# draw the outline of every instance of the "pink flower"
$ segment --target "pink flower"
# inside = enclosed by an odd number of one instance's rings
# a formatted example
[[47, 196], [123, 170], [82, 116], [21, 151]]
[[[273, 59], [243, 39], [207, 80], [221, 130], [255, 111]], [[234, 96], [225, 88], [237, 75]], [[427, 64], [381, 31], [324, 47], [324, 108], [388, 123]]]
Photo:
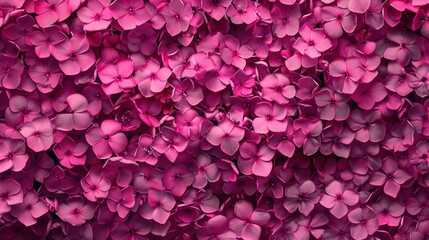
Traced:
[[365, 239], [370, 235], [374, 234], [378, 228], [379, 226], [377, 219], [377, 217], [376, 219], [372, 210], [366, 207], [362, 208], [357, 208], [351, 211], [347, 216], [349, 221], [354, 224], [350, 227], [351, 236], [355, 239], [359, 240], [360, 239]]
[[295, 35], [299, 29], [299, 20], [302, 14], [300, 9], [297, 4], [291, 4], [288, 6], [281, 4], [275, 4], [271, 11], [271, 15], [273, 22], [273, 32], [277, 37], [282, 38], [286, 36], [286, 35], [291, 36]]
[[287, 112], [284, 106], [279, 104], [274, 103], [273, 105], [267, 102], [260, 102], [255, 105], [255, 114], [257, 117], [253, 120], [252, 125], [255, 131], [255, 132], [264, 134], [270, 131], [275, 132], [282, 132], [286, 130], [287, 124], [286, 126], [287, 121], [286, 116]]
[[397, 60], [404, 67], [411, 59], [415, 60], [419, 59], [421, 55], [420, 50], [416, 42], [417, 38], [415, 34], [410, 33], [404, 34], [404, 32], [398, 31], [389, 31], [386, 36], [389, 40], [395, 43], [394, 46], [386, 48], [384, 55], [385, 58], [391, 60]]
[[59, 67], [58, 62], [52, 58], [48, 60], [41, 60], [37, 62], [30, 66], [28, 73], [30, 77], [36, 84], [38, 89], [43, 93], [52, 92], [54, 88], [56, 88], [60, 82], [62, 82], [64, 75]]
[[68, 113], [59, 114], [55, 116], [56, 126], [57, 129], [65, 131], [69, 131], [73, 129], [78, 130], [84, 130], [88, 128], [91, 124], [92, 118], [91, 114], [87, 111], [88, 107], [88, 102], [86, 98], [82, 95], [77, 93], [70, 95], [66, 98], [66, 103], [68, 104], [68, 108], [66, 110]]
[[51, 166], [50, 173], [44, 181], [46, 189], [50, 192], [63, 192], [71, 189], [75, 186], [75, 182], [73, 180], [70, 176], [66, 176], [64, 169], [57, 165], [58, 166], [52, 167]]
[[14, 180], [10, 178], [1, 181], [0, 188], [0, 214], [5, 214], [11, 211], [11, 206], [14, 206], [23, 202], [24, 201], [23, 196], [23, 192], [19, 183]]
[[157, 47], [156, 43], [157, 39], [156, 32], [152, 29], [148, 23], [145, 23], [135, 28], [128, 32], [128, 34], [124, 35], [124, 40], [127, 45], [128, 49], [133, 52], [140, 52], [147, 56], [149, 56], [153, 53], [154, 53]]
[[241, 172], [247, 175], [253, 174], [257, 176], [268, 177], [273, 167], [273, 159], [275, 151], [270, 148], [265, 144], [260, 144], [262, 145], [257, 146], [257, 144], [249, 141], [245, 141], [240, 147], [240, 157], [238, 161], [238, 166]]
[[188, 109], [192, 106], [194, 106], [198, 104], [202, 101], [204, 97], [202, 89], [199, 87], [195, 86], [194, 82], [191, 79], [187, 78], [182, 82], [176, 79], [174, 79], [171, 83], [174, 89], [173, 92], [172, 100], [174, 101], [178, 108], [183, 110], [183, 111]]
[[268, 213], [257, 210], [254, 210], [252, 204], [245, 200], [241, 200], [236, 202], [234, 206], [234, 211], [235, 217], [230, 220], [230, 227], [233, 231], [237, 233], [237, 237], [240, 236], [244, 240], [255, 240], [260, 238], [261, 232], [261, 225], [267, 223], [271, 216]]
[[6, 56], [2, 55], [1, 57], [0, 55], [0, 86], [1, 86], [7, 89], [14, 89], [18, 87], [21, 81], [21, 76], [23, 72], [24, 68], [23, 62], [21, 61], [17, 58], [13, 58]]
[[336, 90], [342, 93], [350, 94], [354, 93], [358, 86], [358, 82], [365, 72], [362, 68], [359, 59], [355, 58], [349, 58], [345, 60], [335, 60], [329, 64], [329, 74], [333, 77], [332, 81]]
[[137, 71], [135, 76], [138, 87], [141, 93], [146, 97], [150, 97], [157, 93], [162, 92], [167, 84], [167, 81], [170, 76], [172, 72], [169, 68], [163, 67], [161, 68], [159, 63], [155, 59], [149, 58], [146, 62], [145, 67]]
[[96, 171], [91, 171], [81, 180], [81, 184], [84, 191], [84, 196], [90, 201], [95, 202], [99, 200], [99, 199], [103, 199], [106, 198], [109, 193], [109, 192], [111, 185], [110, 181], [101, 175], [100, 172]]
[[303, 25], [299, 31], [301, 38], [298, 38], [297, 41], [293, 44], [293, 48], [301, 53], [301, 54], [309, 56], [311, 58], [317, 58], [321, 56], [323, 52], [329, 50], [332, 46], [332, 42], [326, 36], [324, 31], [320, 29], [312, 29], [309, 25], [305, 24], [307, 25]]
[[195, 171], [195, 176], [194, 181], [192, 185], [193, 187], [201, 189], [205, 187], [206, 186], [208, 182], [215, 182], [219, 180], [221, 173], [216, 164], [211, 162], [211, 159], [209, 155], [202, 153], [197, 156], [196, 161], [195, 168], [194, 173]]
[[69, 17], [72, 12], [68, 5], [68, 1], [58, 0], [38, 0], [34, 3], [35, 5], [35, 13], [37, 14], [36, 19], [37, 23], [43, 28], [47, 27], [59, 21], [61, 22]]
[[62, 165], [67, 168], [72, 168], [75, 166], [80, 166], [85, 165], [86, 159], [86, 155], [84, 155], [89, 146], [83, 141], [78, 141], [78, 142], [71, 138], [67, 136], [60, 143], [56, 144], [53, 150]]
[[6, 122], [10, 125], [20, 125], [25, 122], [30, 122], [34, 119], [40, 116], [40, 104], [37, 103], [36, 99], [29, 97], [25, 97], [21, 95], [12, 95], [9, 100], [9, 107], [5, 111], [5, 118]]
[[146, 239], [146, 237], [150, 232], [152, 228], [152, 222], [150, 222], [142, 218], [137, 214], [133, 213], [125, 222], [122, 222], [118, 224], [113, 228], [111, 232], [111, 236], [113, 240], [130, 239], [134, 239], [138, 240], [142, 239]]
[[296, 92], [295, 87], [291, 84], [289, 79], [285, 75], [278, 73], [274, 73], [276, 74], [271, 74], [264, 77], [264, 79], [259, 84], [263, 87], [262, 92], [262, 98], [268, 101], [274, 101], [280, 104], [284, 104], [288, 103], [290, 99], [294, 97]]
[[[321, 13], [321, 18], [325, 21], [324, 26], [326, 32], [328, 36], [334, 38], [340, 38], [343, 34], [343, 28], [346, 33], [352, 33], [355, 29], [357, 25], [357, 15], [351, 12], [347, 9], [331, 6], [327, 6], [322, 8]], [[351, 0], [354, 1], [356, 0]]]
[[386, 136], [383, 142], [383, 145], [392, 150], [395, 152], [401, 151], [405, 151], [408, 147], [412, 145], [414, 141], [414, 133], [415, 131], [413, 127], [409, 121], [402, 121], [399, 125], [399, 123], [393, 126]]
[[351, 114], [349, 120], [349, 125], [351, 129], [356, 132], [355, 138], [359, 141], [364, 143], [369, 141], [374, 142], [380, 142], [384, 138], [386, 131], [385, 125], [382, 119], [380, 114], [377, 110], [365, 111], [358, 110], [354, 110]]
[[119, 217], [124, 218], [127, 216], [131, 208], [133, 208], [135, 204], [135, 189], [130, 186], [123, 189], [122, 190], [117, 187], [112, 187], [109, 191], [107, 202], [107, 205], [110, 211], [118, 213]]
[[184, 136], [178, 133], [172, 129], [168, 127], [162, 127], [160, 134], [156, 135], [154, 139], [152, 144], [154, 149], [158, 152], [164, 154], [172, 163], [176, 160], [179, 154], [185, 150], [189, 142]]
[[323, 234], [325, 231], [325, 229], [321, 228], [329, 222], [329, 218], [326, 216], [322, 214], [315, 214], [314, 217], [301, 220], [298, 224], [299, 225], [298, 230], [293, 234], [300, 239], [310, 239], [310, 233], [313, 237], [317, 238], [321, 238]]
[[241, 70], [239, 68], [231, 78], [231, 84], [233, 88], [234, 95], [239, 96], [249, 96], [251, 95], [253, 91], [253, 87], [255, 86], [255, 80], [250, 76], [249, 76]]
[[31, 44], [35, 46], [35, 51], [36, 55], [40, 58], [48, 58], [52, 53], [55, 45], [65, 41], [67, 37], [60, 27], [55, 25], [49, 27], [43, 28], [42, 31], [33, 31], [28, 34], [28, 40]]
[[386, 225], [395, 227], [399, 225], [401, 220], [401, 216], [403, 215], [405, 211], [405, 207], [403, 203], [397, 200], [394, 200], [390, 198], [384, 197], [372, 206], [373, 209], [379, 224], [380, 225]]
[[154, 6], [147, 2], [142, 1], [138, 0], [115, 0], [110, 6], [110, 11], [113, 18], [117, 20], [119, 24], [123, 29], [128, 30], [134, 29], [134, 28], [143, 24], [152, 18], [156, 14]]
[[203, 227], [197, 230], [196, 235], [198, 239], [204, 240], [208, 240], [213, 238], [214, 236], [216, 239], [223, 240], [233, 239], [237, 236], [234, 232], [229, 229], [229, 224], [228, 220], [225, 216], [221, 215], [217, 215], [209, 219]]
[[320, 200], [320, 204], [325, 207], [329, 209], [330, 213], [334, 216], [339, 219], [345, 216], [348, 212], [348, 206], [351, 207], [357, 204], [359, 200], [359, 195], [355, 191], [347, 189], [345, 190], [342, 184], [335, 180], [328, 184], [325, 188], [326, 194], [323, 195]]
[[171, 193], [175, 196], [182, 196], [185, 192], [188, 186], [189, 186], [193, 183], [194, 179], [194, 178], [193, 174], [189, 171], [187, 166], [183, 164], [180, 164], [167, 168], [162, 177], [162, 181], [163, 185], [166, 189], [171, 191]]
[[350, 99], [346, 95], [334, 92], [328, 88], [324, 88], [317, 92], [314, 97], [316, 105], [318, 106], [319, 114], [320, 118], [324, 120], [335, 120], [339, 121], [346, 120], [349, 116], [350, 112], [350, 108], [347, 102]]
[[181, 0], [172, 0], [168, 5], [168, 6], [162, 9], [161, 13], [164, 17], [166, 21], [166, 28], [168, 32], [171, 36], [175, 36], [182, 32], [186, 31], [189, 27], [189, 22], [193, 16], [192, 10], [189, 5], [185, 5]]
[[110, 25], [112, 16], [109, 9], [107, 5], [103, 5], [100, 1], [94, 0], [90, 0], [92, 1], [88, 1], [87, 6], [80, 9], [77, 13], [78, 18], [84, 23], [83, 29], [86, 31], [97, 31], [106, 29]]
[[303, 215], [308, 216], [310, 212], [314, 209], [314, 207], [319, 201], [321, 194], [317, 192], [315, 184], [311, 180], [307, 180], [299, 184], [300, 183], [295, 183], [297, 182], [288, 185], [285, 190], [285, 194], [286, 198], [283, 203], [283, 206], [291, 213], [295, 212], [298, 209]]
[[86, 37], [75, 36], [68, 40], [63, 41], [55, 45], [53, 49], [52, 54], [59, 62], [59, 66], [63, 72], [67, 75], [76, 75], [89, 69], [95, 62], [95, 56], [93, 51], [89, 47], [89, 43]]
[[269, 147], [280, 152], [283, 155], [288, 157], [292, 157], [295, 152], [295, 146], [293, 142], [293, 134], [294, 132], [293, 127], [292, 120], [289, 118], [287, 122], [287, 127], [285, 132], [275, 133], [272, 134], [269, 138], [267, 143]]
[[360, 83], [359, 85], [354, 92], [350, 97], [356, 102], [358, 103], [359, 107], [365, 110], [370, 110], [373, 106], [374, 108], [375, 103], [382, 101], [387, 95], [387, 91], [383, 84], [379, 82], [372, 82], [367, 84], [365, 83]]
[[253, 1], [243, 0], [234, 0], [231, 5], [228, 6], [226, 13], [230, 18], [232, 23], [237, 24], [241, 24], [243, 23], [250, 24], [258, 19], [256, 14], [255, 11], [255, 5]]
[[232, 65], [242, 70], [243, 70], [246, 65], [246, 59], [250, 58], [253, 54], [253, 50], [252, 52], [250, 48], [245, 45], [241, 45], [239, 40], [230, 35], [225, 35], [223, 39], [225, 46], [225, 47], [221, 53], [221, 57], [223, 61], [227, 64]]
[[84, 200], [81, 196], [73, 196], [68, 198], [66, 203], [61, 203], [58, 207], [57, 215], [63, 220], [75, 226], [83, 225], [86, 221], [92, 219], [94, 215], [94, 208], [91, 204], [86, 204]]
[[16, 217], [23, 224], [28, 227], [37, 223], [37, 219], [43, 215], [48, 212], [48, 208], [46, 204], [40, 199], [34, 190], [32, 190], [25, 193], [22, 203], [13, 206], [11, 212], [12, 215]]
[[322, 123], [317, 119], [313, 119], [309, 120], [305, 119], [300, 119], [294, 121], [294, 131], [295, 129], [293, 140], [295, 144], [299, 147], [303, 147], [303, 153], [307, 155], [313, 155], [319, 149], [321, 140], [322, 127]]
[[206, 1], [202, 1], [202, 5], [201, 6], [204, 11], [205, 11], [212, 17], [216, 20], [219, 21], [221, 18], [225, 16], [226, 12], [226, 8], [230, 5], [232, 0], [208, 0]]
[[381, 170], [383, 171], [378, 171], [373, 173], [370, 179], [370, 184], [376, 186], [383, 186], [384, 192], [391, 197], [396, 198], [401, 188], [400, 184], [404, 183], [412, 177], [404, 170], [399, 168], [397, 161], [391, 157], [386, 157], [383, 161]]
[[24, 124], [21, 128], [20, 133], [26, 138], [26, 142], [29, 148], [30, 148], [36, 152], [44, 151], [50, 148], [54, 141], [53, 136], [53, 130], [51, 122], [47, 117], [39, 117], [34, 119], [30, 122]]
[[176, 203], [174, 197], [168, 192], [162, 191], [155, 189], [149, 189], [148, 194], [148, 199], [146, 203], [140, 208], [139, 213], [141, 216], [147, 219], [152, 219], [158, 223], [162, 224], [166, 223]]
[[98, 158], [107, 158], [111, 157], [113, 153], [117, 153], [121, 152], [127, 147], [128, 141], [125, 135], [120, 131], [121, 127], [120, 123], [114, 120], [109, 119], [103, 121], [100, 127], [94, 126], [87, 130], [85, 137], [87, 141], [93, 148], [94, 153], [96, 154]]
[[18, 172], [24, 169], [29, 159], [29, 155], [26, 152], [26, 148], [25, 143], [21, 140], [5, 138], [0, 140], [0, 174], [10, 169], [15, 172]]
[[213, 126], [208, 132], [206, 138], [209, 143], [215, 146], [220, 146], [220, 149], [225, 153], [231, 156], [237, 151], [239, 147], [239, 142], [244, 138], [245, 130], [241, 127], [233, 125], [235, 124], [228, 118], [224, 118], [224, 120], [219, 123], [218, 126]]
[[129, 59], [121, 59], [114, 64], [110, 63], [106, 65], [102, 68], [98, 70], [98, 72], [100, 79], [103, 84], [102, 85], [103, 90], [108, 94], [113, 94], [118, 93], [127, 88], [132, 88], [137, 85], [132, 75], [134, 70], [133, 65], [133, 61]]

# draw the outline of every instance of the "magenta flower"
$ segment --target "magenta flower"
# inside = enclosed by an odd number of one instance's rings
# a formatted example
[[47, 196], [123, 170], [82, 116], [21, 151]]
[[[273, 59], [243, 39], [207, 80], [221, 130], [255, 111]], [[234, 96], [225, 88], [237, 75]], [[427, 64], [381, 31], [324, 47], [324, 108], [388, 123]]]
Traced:
[[362, 208], [356, 208], [350, 212], [347, 216], [349, 221], [353, 224], [350, 229], [351, 236], [355, 239], [365, 239], [370, 235], [374, 234], [378, 228], [379, 226], [377, 219], [377, 217], [376, 219], [372, 210], [366, 207]]
[[0, 56], [0, 80], [1, 86], [7, 89], [14, 89], [18, 87], [21, 81], [21, 76], [23, 72], [24, 68], [23, 62], [16, 58], [12, 58], [7, 56]]
[[374, 142], [380, 142], [384, 138], [386, 130], [384, 123], [379, 112], [375, 110], [369, 111], [364, 112], [360, 110], [354, 110], [351, 114], [349, 120], [349, 125], [351, 129], [356, 132], [355, 138], [359, 141], [364, 143], [369, 141]]
[[246, 65], [246, 59], [250, 58], [253, 54], [253, 53], [254, 52], [245, 45], [241, 45], [239, 40], [230, 35], [226, 35], [223, 39], [225, 46], [225, 47], [221, 53], [221, 57], [223, 61], [227, 64], [232, 65], [242, 70], [243, 70]]
[[121, 132], [121, 127], [120, 123], [114, 120], [109, 119], [102, 122], [100, 127], [94, 126], [87, 130], [85, 137], [89, 145], [91, 145], [95, 154], [96, 154], [98, 158], [107, 158], [111, 157], [113, 153], [118, 153], [122, 152], [127, 147], [128, 141], [125, 135]]
[[25, 122], [29, 122], [36, 118], [40, 116], [40, 106], [35, 99], [27, 97], [20, 95], [14, 95], [10, 97], [9, 103], [9, 107], [5, 111], [5, 118], [6, 122], [10, 125], [20, 125]]
[[156, 36], [156, 32], [150, 27], [148, 23], [145, 23], [129, 31], [127, 35], [124, 35], [124, 41], [125, 39], [128, 41], [125, 41], [127, 45], [129, 50], [133, 52], [140, 52], [147, 56], [149, 56], [153, 53], [154, 53], [157, 47], [156, 42], [157, 41]]
[[55, 145], [54, 149], [53, 149], [61, 164], [63, 166], [67, 168], [72, 168], [75, 166], [80, 166], [85, 165], [86, 161], [86, 155], [84, 155], [88, 148], [88, 146], [85, 142], [79, 141], [77, 142], [73, 139], [67, 136], [59, 143]]
[[338, 93], [333, 93], [330, 89], [326, 88], [316, 93], [314, 97], [316, 105], [318, 106], [319, 114], [320, 118], [324, 120], [336, 120], [340, 121], [345, 120], [349, 117], [350, 112], [350, 108], [347, 102], [350, 99], [346, 95]]
[[59, 62], [59, 66], [63, 72], [67, 75], [76, 75], [89, 69], [95, 62], [95, 56], [93, 51], [89, 47], [89, 43], [87, 38], [78, 36], [76, 36], [68, 40], [63, 41], [55, 45], [53, 49], [52, 54]]
[[164, 17], [166, 22], [166, 28], [168, 32], [171, 36], [175, 36], [182, 32], [186, 31], [189, 26], [189, 22], [193, 16], [192, 10], [190, 6], [183, 3], [182, 0], [172, 0], [166, 7], [162, 9], [161, 13]]
[[320, 200], [320, 204], [325, 207], [329, 209], [330, 213], [334, 216], [339, 219], [345, 216], [348, 212], [348, 206], [351, 207], [357, 204], [359, 200], [359, 196], [354, 190], [344, 189], [343, 185], [339, 181], [334, 180], [329, 184], [325, 188], [326, 194], [323, 195]]
[[257, 210], [254, 210], [252, 204], [245, 200], [241, 200], [236, 202], [234, 206], [234, 211], [235, 217], [230, 220], [230, 227], [233, 231], [237, 233], [237, 238], [239, 235], [242, 239], [247, 240], [259, 239], [261, 232], [261, 226], [268, 222], [270, 216], [268, 213]]
[[332, 46], [332, 42], [326, 36], [324, 31], [319, 29], [313, 29], [308, 25], [303, 25], [299, 31], [301, 38], [298, 38], [296, 42], [293, 44], [293, 48], [302, 54], [310, 57], [311, 58], [317, 58], [321, 56], [323, 52], [329, 50]]
[[101, 81], [103, 90], [108, 94], [113, 94], [118, 93], [122, 91], [122, 89], [131, 88], [137, 85], [136, 84], [132, 74], [134, 70], [133, 66], [133, 62], [129, 59], [122, 59], [114, 64], [108, 64], [101, 68], [98, 73]]
[[225, 16], [226, 12], [226, 8], [230, 5], [232, 0], [210, 0], [206, 1], [202, 1], [202, 3], [201, 8], [205, 11], [212, 17], [216, 20], [219, 21], [221, 18]]
[[188, 186], [189, 186], [193, 183], [194, 179], [194, 175], [189, 171], [187, 166], [182, 164], [178, 164], [171, 167], [167, 169], [162, 177], [162, 182], [165, 189], [170, 190], [173, 195], [176, 196], [182, 196], [185, 192]]
[[33, 31], [28, 33], [28, 40], [31, 44], [35, 46], [35, 51], [36, 55], [40, 58], [45, 58], [50, 57], [52, 53], [55, 45], [67, 40], [67, 36], [62, 32], [60, 26], [54, 25], [49, 27], [43, 28], [42, 31]]
[[57, 215], [63, 220], [75, 226], [83, 225], [88, 220], [92, 219], [94, 215], [94, 208], [91, 204], [86, 204], [84, 200], [81, 196], [73, 196], [68, 198], [66, 203], [61, 203], [58, 207]]
[[174, 87], [172, 99], [176, 104], [179, 109], [186, 110], [198, 104], [202, 101], [204, 97], [202, 89], [200, 87], [196, 87], [194, 83], [191, 79], [187, 78], [182, 82], [176, 79], [171, 82], [171, 85]]
[[212, 163], [209, 155], [202, 153], [197, 156], [196, 160], [195, 169], [195, 177], [192, 186], [199, 189], [204, 188], [207, 184], [209, 182], [215, 182], [219, 180], [221, 173], [216, 164], [217, 163]]
[[50, 26], [58, 21], [62, 21], [69, 17], [72, 12], [69, 6], [68, 1], [58, 0], [37, 0], [34, 4], [34, 8], [36, 15], [37, 13], [36, 19], [37, 23], [43, 28]]
[[163, 67], [161, 68], [159, 63], [151, 58], [146, 61], [145, 67], [137, 71], [135, 76], [138, 87], [141, 93], [146, 97], [150, 97], [157, 93], [162, 92], [167, 84], [167, 81], [170, 76], [172, 72], [169, 68]]
[[21, 189], [21, 185], [17, 182], [11, 178], [7, 178], [7, 179], [1, 181], [0, 188], [0, 214], [5, 214], [11, 211], [11, 206], [14, 206], [23, 202], [24, 200], [23, 196], [23, 192]]
[[237, 24], [241, 24], [243, 23], [250, 24], [258, 19], [256, 14], [255, 11], [255, 5], [252, 1], [242, 0], [236, 0], [232, 2], [232, 3], [227, 9], [226, 13], [230, 18], [232, 23]]
[[342, 93], [350, 94], [354, 93], [358, 86], [358, 82], [365, 72], [362, 68], [359, 59], [355, 58], [349, 58], [345, 60], [336, 60], [332, 62], [329, 66], [329, 74], [333, 77], [332, 81], [336, 90]]
[[301, 121], [297, 120], [294, 123], [294, 128], [295, 132], [293, 138], [294, 143], [299, 147], [303, 147], [303, 153], [307, 155], [312, 155], [319, 149], [321, 141], [322, 125], [321, 120], [313, 119], [311, 120], [301, 119]]
[[253, 120], [252, 125], [255, 131], [255, 132], [264, 134], [270, 131], [275, 132], [282, 132], [286, 130], [286, 125], [287, 121], [286, 117], [287, 113], [286, 109], [282, 105], [274, 103], [273, 105], [267, 102], [260, 102], [255, 105], [255, 114], [257, 117]]
[[128, 30], [134, 29], [135, 27], [143, 24], [149, 20], [155, 15], [155, 11], [154, 7], [150, 3], [146, 3], [142, 1], [138, 0], [116, 0], [109, 6], [112, 17], [117, 20], [119, 24], [123, 29]]
[[358, 103], [359, 107], [365, 110], [369, 110], [374, 107], [375, 103], [381, 102], [387, 95], [387, 91], [385, 87], [382, 83], [378, 82], [372, 82], [368, 84], [362, 83], [361, 82], [354, 92], [350, 97], [356, 102]]
[[[355, 29], [357, 25], [357, 15], [344, 8], [340, 8], [332, 6], [326, 6], [321, 9], [321, 18], [325, 21], [324, 26], [326, 32], [328, 36], [334, 38], [340, 38], [343, 34], [343, 29], [347, 33], [352, 33]], [[351, 0], [352, 2], [356, 0]]]
[[142, 218], [137, 214], [132, 214], [125, 222], [121, 222], [114, 227], [111, 232], [111, 236], [113, 240], [130, 239], [146, 239], [146, 237], [150, 232], [152, 228], [152, 223]]
[[0, 174], [10, 169], [15, 172], [18, 172], [24, 169], [29, 159], [29, 155], [26, 152], [26, 148], [25, 143], [21, 140], [5, 138], [0, 140]]
[[124, 218], [127, 216], [131, 208], [133, 208], [135, 204], [135, 190], [133, 187], [129, 186], [129, 187], [122, 189], [122, 190], [117, 187], [112, 187], [109, 191], [107, 201], [107, 205], [110, 211], [118, 213], [119, 217]]
[[294, 97], [296, 92], [295, 87], [291, 85], [290, 81], [286, 76], [282, 74], [277, 73], [275, 74], [271, 74], [266, 76], [259, 84], [263, 87], [262, 92], [262, 98], [268, 101], [274, 101], [280, 104], [284, 104], [288, 103], [290, 99]]
[[87, 129], [90, 125], [92, 120], [92, 116], [88, 111], [88, 101], [83, 95], [79, 94], [73, 94], [66, 97], [66, 102], [68, 106], [65, 110], [69, 113], [58, 114], [55, 119], [56, 128], [63, 131], [69, 131], [73, 129], [78, 130], [83, 130]]
[[52, 58], [48, 60], [42, 60], [31, 65], [28, 71], [30, 78], [37, 84], [37, 88], [43, 93], [53, 92], [54, 87], [55, 89], [62, 80], [64, 76], [60, 69], [57, 61]]
[[179, 154], [185, 150], [187, 146], [189, 141], [182, 135], [178, 133], [172, 129], [168, 127], [162, 127], [160, 134], [157, 134], [154, 139], [152, 145], [153, 145], [153, 149], [160, 153], [164, 154], [173, 163], [177, 158]]
[[32, 122], [25, 123], [21, 128], [20, 133], [26, 138], [26, 142], [29, 148], [30, 148], [36, 152], [44, 151], [50, 148], [54, 141], [53, 136], [53, 130], [51, 122], [47, 117], [39, 117], [32, 120]]
[[298, 209], [303, 215], [308, 216], [310, 212], [314, 209], [314, 207], [319, 201], [321, 194], [317, 192], [315, 184], [312, 181], [308, 180], [301, 183], [301, 184], [297, 183], [293, 183], [287, 186], [285, 190], [285, 194], [286, 198], [283, 204], [286, 209], [291, 213], [295, 212]]
[[418, 46], [416, 42], [417, 38], [415, 34], [410, 33], [404, 34], [404, 32], [398, 31], [391, 31], [386, 35], [389, 40], [395, 43], [395, 45], [391, 47], [386, 48], [384, 55], [385, 58], [391, 60], [397, 60], [403, 66], [407, 64], [411, 59], [416, 60], [420, 58], [421, 54]]
[[106, 29], [110, 25], [112, 16], [108, 7], [99, 1], [93, 0], [87, 2], [87, 6], [80, 9], [77, 13], [78, 18], [84, 23], [83, 29], [86, 31], [97, 31]]
[[221, 150], [225, 153], [231, 156], [239, 149], [239, 142], [244, 138], [245, 131], [242, 127], [236, 126], [234, 124], [229, 118], [225, 118], [223, 121], [218, 124], [218, 126], [213, 126], [208, 132], [206, 138], [209, 143], [215, 146], [220, 146]]
[[109, 192], [111, 185], [110, 181], [104, 177], [97, 171], [90, 171], [81, 181], [82, 188], [84, 191], [84, 196], [90, 201], [95, 202], [99, 200], [99, 199], [103, 199], [106, 198], [109, 193]]
[[50, 192], [62, 192], [67, 191], [75, 187], [75, 183], [73, 180], [70, 176], [66, 176], [65, 170], [58, 166], [56, 166], [52, 168], [51, 169], [50, 173], [44, 181], [46, 189]]
[[48, 208], [46, 204], [43, 200], [39, 199], [37, 193], [33, 190], [25, 193], [22, 203], [13, 206], [11, 212], [12, 215], [16, 217], [23, 224], [28, 227], [37, 223], [37, 219], [43, 215], [48, 212]]
[[197, 230], [196, 235], [198, 239], [207, 240], [215, 238], [221, 240], [235, 239], [236, 235], [235, 233], [229, 229], [229, 224], [228, 220], [225, 216], [221, 215], [217, 215], [209, 219], [203, 227]]
[[139, 213], [141, 216], [147, 219], [152, 219], [158, 223], [162, 224], [166, 223], [176, 202], [173, 196], [168, 192], [163, 191], [155, 189], [149, 189], [148, 194], [148, 201], [140, 208]]
[[386, 157], [383, 161], [381, 171], [374, 172], [370, 179], [370, 184], [376, 186], [383, 186], [384, 192], [391, 197], [396, 198], [401, 188], [400, 184], [404, 183], [412, 177], [404, 170], [399, 168], [397, 161], [391, 157]]
[[390, 198], [385, 197], [381, 199], [376, 203], [372, 206], [373, 209], [379, 224], [380, 225], [386, 225], [395, 227], [399, 225], [401, 220], [401, 216], [403, 215], [405, 211], [405, 207], [403, 203], [397, 200], [393, 200]]
[[271, 17], [273, 21], [273, 32], [277, 37], [282, 38], [286, 36], [286, 35], [291, 36], [295, 35], [299, 29], [299, 20], [302, 15], [300, 8], [297, 4], [290, 4], [290, 6], [286, 6], [281, 4], [275, 4], [271, 11]]
[[240, 157], [238, 161], [238, 166], [241, 172], [247, 175], [253, 174], [257, 176], [266, 177], [269, 175], [273, 167], [273, 163], [272, 160], [274, 156], [275, 152], [265, 144], [260, 144], [262, 145], [257, 146], [257, 144], [249, 141], [243, 143], [240, 147]]

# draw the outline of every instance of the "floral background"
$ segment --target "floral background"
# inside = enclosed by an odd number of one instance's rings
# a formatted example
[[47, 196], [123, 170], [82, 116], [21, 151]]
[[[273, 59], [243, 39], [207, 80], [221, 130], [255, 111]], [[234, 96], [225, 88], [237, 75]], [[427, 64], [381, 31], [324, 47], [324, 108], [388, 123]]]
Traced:
[[0, 239], [94, 239], [99, 240], [190, 239], [297, 240], [322, 239], [429, 239], [429, 229], [429, 0], [115, 0], [0, 0]]

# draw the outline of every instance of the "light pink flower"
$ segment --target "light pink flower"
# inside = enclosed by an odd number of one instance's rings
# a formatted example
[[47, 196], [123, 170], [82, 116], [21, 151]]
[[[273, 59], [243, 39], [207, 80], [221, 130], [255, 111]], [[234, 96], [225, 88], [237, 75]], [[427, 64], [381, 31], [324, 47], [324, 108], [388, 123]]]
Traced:
[[86, 31], [97, 31], [106, 29], [110, 25], [112, 16], [108, 7], [101, 2], [97, 0], [91, 0], [87, 2], [87, 6], [80, 9], [77, 13], [78, 18], [84, 23], [83, 29]]
[[306, 24], [301, 27], [302, 28], [298, 31], [302, 38], [298, 38], [296, 42], [293, 44], [293, 48], [301, 53], [301, 54], [309, 56], [311, 58], [317, 58], [321, 56], [323, 52], [327, 51], [332, 47], [332, 43], [330, 39], [326, 37], [326, 35], [324, 31], [320, 29], [313, 29], [308, 25]]
[[26, 148], [25, 143], [21, 140], [5, 138], [0, 140], [0, 174], [10, 169], [15, 172], [18, 172], [24, 169], [29, 159], [29, 155], [26, 152]]
[[219, 123], [218, 126], [213, 126], [208, 132], [206, 138], [209, 143], [215, 146], [220, 146], [220, 149], [225, 153], [232, 156], [239, 148], [239, 142], [244, 138], [245, 130], [241, 127], [233, 125], [235, 124], [228, 118], [224, 118], [224, 120]]
[[108, 196], [111, 185], [110, 181], [101, 175], [101, 173], [97, 171], [89, 171], [87, 175], [83, 178], [81, 180], [82, 189], [84, 190], [84, 196], [90, 201], [95, 202]]
[[379, 226], [377, 219], [374, 215], [373, 211], [369, 208], [367, 207], [363, 207], [365, 208], [356, 208], [350, 212], [347, 216], [349, 221], [355, 225], [352, 225], [350, 229], [351, 235], [353, 238], [358, 240], [363, 239], [367, 239], [368, 235], [371, 235], [375, 233]]
[[6, 179], [1, 181], [0, 188], [0, 214], [5, 214], [11, 211], [11, 206], [13, 206], [19, 204], [23, 202], [23, 192], [21, 189], [21, 185], [13, 179], [9, 178]]
[[24, 124], [21, 128], [20, 133], [26, 138], [26, 142], [29, 148], [30, 148], [36, 152], [44, 151], [50, 148], [54, 141], [53, 136], [53, 130], [51, 122], [47, 117], [39, 117], [34, 119], [30, 122]]
[[252, 204], [245, 200], [241, 200], [236, 202], [234, 206], [234, 211], [235, 217], [230, 220], [230, 228], [239, 236], [244, 240], [254, 240], [258, 239], [261, 235], [261, 225], [267, 223], [271, 216], [268, 213], [257, 210], [254, 210]]
[[241, 172], [247, 175], [253, 174], [257, 176], [268, 177], [273, 167], [273, 159], [275, 151], [270, 148], [265, 144], [258, 145], [254, 142], [246, 141], [240, 147], [240, 157], [238, 161], [238, 166]]
[[161, 10], [161, 14], [164, 16], [166, 23], [166, 28], [168, 32], [171, 36], [175, 36], [182, 32], [186, 31], [189, 27], [189, 22], [193, 16], [192, 10], [189, 5], [183, 3], [182, 0], [172, 0], [166, 7]]
[[121, 27], [126, 30], [130, 30], [145, 23], [149, 20], [155, 15], [156, 11], [153, 5], [148, 2], [137, 0], [115, 0], [110, 6], [110, 12], [114, 19], [116, 19]]

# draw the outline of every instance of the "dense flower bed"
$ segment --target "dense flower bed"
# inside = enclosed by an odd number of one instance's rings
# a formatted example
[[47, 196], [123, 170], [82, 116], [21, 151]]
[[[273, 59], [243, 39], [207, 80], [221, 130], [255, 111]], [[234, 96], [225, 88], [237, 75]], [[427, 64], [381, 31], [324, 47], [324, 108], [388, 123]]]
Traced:
[[139, 239], [274, 239], [302, 240], [317, 239], [429, 239], [429, 233], [429, 10], [429, 1], [419, 0], [115, 0], [0, 0], [0, 239], [111, 239], [116, 240]]

